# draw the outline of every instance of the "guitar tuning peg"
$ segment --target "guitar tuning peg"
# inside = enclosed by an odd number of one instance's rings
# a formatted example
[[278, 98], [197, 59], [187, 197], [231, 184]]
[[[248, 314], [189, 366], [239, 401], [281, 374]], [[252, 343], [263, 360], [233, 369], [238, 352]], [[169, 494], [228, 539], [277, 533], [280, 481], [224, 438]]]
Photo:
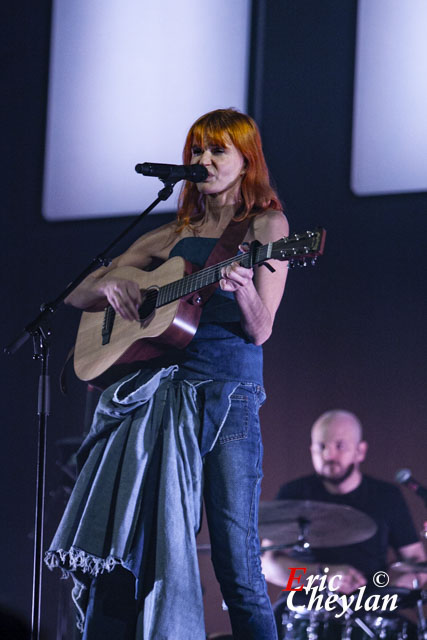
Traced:
[[292, 259], [290, 259], [288, 263], [288, 268], [292, 268], [291, 269], [295, 268], [296, 265], [294, 260]]
[[316, 265], [317, 261], [317, 255], [315, 258], [314, 256], [311, 260], [311, 265], [314, 266]]
[[298, 265], [301, 267], [303, 267], [307, 266], [307, 262], [305, 258], [303, 258], [298, 261]]

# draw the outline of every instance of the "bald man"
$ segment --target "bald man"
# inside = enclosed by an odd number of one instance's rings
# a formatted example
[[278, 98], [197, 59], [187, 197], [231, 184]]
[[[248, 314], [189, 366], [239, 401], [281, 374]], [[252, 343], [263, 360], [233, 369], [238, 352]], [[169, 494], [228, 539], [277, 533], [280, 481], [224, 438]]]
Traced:
[[[400, 559], [424, 561], [426, 557], [424, 549], [418, 537], [408, 509], [399, 489], [392, 484], [361, 474], [360, 465], [366, 457], [368, 446], [363, 439], [360, 421], [354, 414], [339, 409], [322, 414], [312, 427], [310, 452], [315, 473], [283, 485], [276, 498], [310, 500], [348, 505], [370, 515], [376, 522], [378, 529], [374, 536], [361, 543], [331, 548], [312, 548], [306, 562], [299, 554], [300, 565], [307, 568], [304, 578], [322, 571], [326, 565], [329, 569], [328, 576], [337, 591], [348, 594], [367, 584], [375, 573], [387, 569], [387, 556], [390, 546]], [[262, 561], [263, 571], [267, 580], [284, 588], [289, 578], [289, 568], [295, 566], [295, 559], [282, 553], [269, 551], [263, 554]], [[401, 574], [394, 577], [393, 585], [412, 588], [415, 574]], [[270, 540], [263, 540], [263, 546], [270, 544]], [[421, 576], [421, 580], [425, 580], [427, 576]]]

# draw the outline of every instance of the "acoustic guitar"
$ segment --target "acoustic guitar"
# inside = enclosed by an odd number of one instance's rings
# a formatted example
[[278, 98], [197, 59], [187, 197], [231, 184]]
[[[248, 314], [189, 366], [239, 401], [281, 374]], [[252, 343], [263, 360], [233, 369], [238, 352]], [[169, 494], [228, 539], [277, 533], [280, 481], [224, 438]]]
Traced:
[[108, 303], [102, 311], [85, 311], [82, 315], [76, 340], [74, 356], [74, 368], [77, 376], [82, 380], [104, 387], [131, 369], [125, 365], [146, 361], [164, 354], [171, 346], [182, 349], [187, 346], [196, 332], [202, 309], [202, 298], [197, 292], [221, 279], [221, 269], [235, 261], [247, 268], [256, 265], [261, 265], [270, 259], [289, 260], [289, 266], [304, 265], [310, 260], [313, 264], [317, 257], [323, 253], [326, 232], [321, 227], [313, 230], [283, 238], [265, 245], [256, 242], [252, 244], [249, 252], [240, 254], [210, 267], [200, 269], [181, 257], [173, 257], [150, 273], [134, 267], [119, 267], [114, 270], [115, 276], [137, 282], [143, 297], [139, 312], [140, 322], [130, 322], [120, 317]]

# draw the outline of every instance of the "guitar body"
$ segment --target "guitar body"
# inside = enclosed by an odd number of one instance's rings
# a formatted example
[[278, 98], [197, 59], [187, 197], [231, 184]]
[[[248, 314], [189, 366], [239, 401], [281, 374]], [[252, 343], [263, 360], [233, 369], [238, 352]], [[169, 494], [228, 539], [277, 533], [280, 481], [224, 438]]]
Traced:
[[[152, 310], [140, 323], [127, 321], [114, 313], [108, 342], [103, 343], [103, 330], [106, 319], [106, 309], [99, 311], [83, 311], [76, 341], [74, 357], [74, 367], [76, 375], [82, 380], [104, 387], [130, 370], [137, 368], [137, 363], [162, 355], [170, 345], [182, 349], [189, 343], [196, 332], [202, 308], [193, 302], [194, 293]], [[157, 292], [158, 288], [182, 278], [194, 270], [194, 266], [179, 256], [170, 259], [152, 272], [146, 272], [134, 267], [118, 267], [114, 272], [117, 277], [131, 280], [137, 283], [143, 294], [143, 309], [145, 297], [148, 301]], [[132, 363], [132, 368], [125, 366]]]

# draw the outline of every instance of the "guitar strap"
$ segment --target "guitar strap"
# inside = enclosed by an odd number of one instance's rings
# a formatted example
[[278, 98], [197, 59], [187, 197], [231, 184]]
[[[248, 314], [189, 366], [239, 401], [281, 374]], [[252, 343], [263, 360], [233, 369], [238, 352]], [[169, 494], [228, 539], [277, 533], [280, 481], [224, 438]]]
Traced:
[[[237, 254], [239, 245], [242, 243], [249, 227], [250, 219], [246, 218], [245, 220], [238, 222], [232, 220], [226, 228], [211, 252], [201, 270], [227, 260]], [[219, 281], [202, 288], [194, 294], [192, 298], [194, 303], [203, 306], [219, 286]]]

